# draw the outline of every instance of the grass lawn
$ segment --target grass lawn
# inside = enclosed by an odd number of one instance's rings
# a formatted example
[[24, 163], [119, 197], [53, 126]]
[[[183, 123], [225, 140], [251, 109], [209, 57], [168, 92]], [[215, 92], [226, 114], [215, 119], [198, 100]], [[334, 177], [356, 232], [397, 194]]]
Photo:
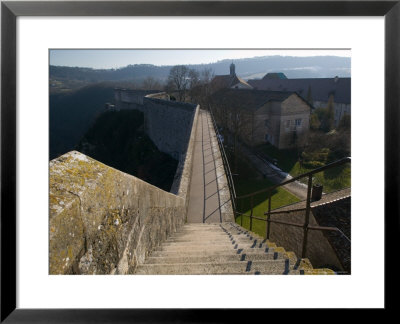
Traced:
[[[237, 175], [233, 176], [235, 185], [236, 195], [239, 196], [247, 194], [270, 187], [274, 185], [272, 182], [265, 178], [247, 161], [244, 158], [238, 157]], [[299, 199], [281, 187], [272, 192], [271, 209], [273, 209], [290, 204], [300, 201]], [[253, 197], [253, 216], [261, 217], [265, 218], [264, 213], [268, 211], [268, 200], [267, 193], [261, 193]], [[249, 197], [244, 199], [237, 199], [237, 210], [250, 216], [251, 203]], [[253, 220], [253, 231], [260, 235], [265, 236], [265, 231], [266, 223], [262, 221]], [[243, 225], [245, 228], [249, 228], [249, 217], [243, 217]], [[236, 220], [240, 225], [240, 216]]]
[[[264, 144], [257, 147], [257, 149], [272, 158], [278, 159], [277, 160], [278, 167], [292, 176], [296, 176], [314, 170], [311, 168], [301, 167], [298, 161], [298, 153], [294, 150], [279, 150], [275, 147], [269, 144]], [[313, 184], [318, 183], [324, 185], [323, 191], [327, 193], [341, 189], [346, 188], [351, 186], [351, 171], [349, 164], [345, 164], [326, 171], [315, 174]], [[307, 178], [302, 178], [301, 182], [307, 183]]]

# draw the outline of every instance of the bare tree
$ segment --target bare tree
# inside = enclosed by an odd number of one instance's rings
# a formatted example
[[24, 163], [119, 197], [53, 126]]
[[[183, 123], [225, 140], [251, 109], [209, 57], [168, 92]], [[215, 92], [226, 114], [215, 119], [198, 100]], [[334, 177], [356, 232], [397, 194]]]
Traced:
[[224, 130], [222, 131], [225, 140], [233, 156], [233, 168], [234, 172], [237, 172], [239, 147], [239, 140], [247, 142], [251, 142], [254, 130], [254, 114], [251, 112], [238, 105], [231, 96], [222, 96], [213, 96], [209, 103], [209, 106], [213, 113], [217, 123]]
[[201, 85], [200, 74], [199, 72], [193, 69], [189, 69], [188, 75], [189, 81], [189, 88], [192, 89], [200, 85]]
[[171, 68], [168, 78], [167, 89], [170, 93], [172, 91], [176, 91], [178, 94], [179, 101], [185, 101], [186, 96], [186, 92], [190, 83], [189, 82], [189, 70], [186, 66], [182, 65], [178, 65]]
[[211, 85], [211, 81], [214, 75], [212, 69], [205, 69], [200, 72], [194, 71], [196, 70], [192, 70], [191, 76], [190, 97], [192, 102], [199, 104], [206, 109], [209, 104], [209, 97], [211, 93], [210, 89]]
[[143, 80], [141, 88], [144, 90], [158, 90], [162, 88], [161, 83], [156, 79], [150, 76], [148, 76]]

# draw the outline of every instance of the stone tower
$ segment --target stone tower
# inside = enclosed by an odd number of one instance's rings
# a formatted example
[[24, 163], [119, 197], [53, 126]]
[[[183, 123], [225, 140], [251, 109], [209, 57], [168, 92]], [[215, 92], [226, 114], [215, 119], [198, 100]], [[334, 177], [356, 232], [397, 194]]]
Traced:
[[230, 76], [233, 77], [235, 76], [235, 64], [234, 66], [233, 61], [230, 66]]

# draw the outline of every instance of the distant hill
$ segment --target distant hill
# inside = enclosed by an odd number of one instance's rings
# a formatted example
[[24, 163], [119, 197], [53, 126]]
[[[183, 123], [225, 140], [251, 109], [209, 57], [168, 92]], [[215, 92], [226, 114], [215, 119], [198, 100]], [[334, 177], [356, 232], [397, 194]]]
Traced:
[[[206, 68], [211, 68], [215, 75], [225, 74], [229, 74], [229, 66], [232, 61], [236, 64], [236, 73], [245, 79], [260, 78], [269, 72], [284, 72], [288, 78], [318, 78], [339, 76], [340, 77], [350, 77], [351, 59], [346, 57], [326, 56], [312, 57], [270, 56], [230, 60], [229, 59], [207, 64], [187, 65], [191, 68], [200, 71]], [[50, 66], [50, 80], [56, 85], [58, 81], [73, 81], [78, 84], [81, 83], [91, 83], [107, 81], [129, 81], [138, 83], [142, 82], [145, 78], [150, 76], [163, 82], [167, 79], [171, 66], [159, 66], [148, 64], [136, 64], [117, 69], [95, 69], [80, 67]]]
[[159, 151], [155, 145], [145, 133], [143, 128], [144, 118], [143, 113], [135, 110], [123, 110], [119, 111], [107, 111], [98, 116], [93, 124], [83, 137], [77, 146], [77, 150], [105, 164], [127, 173], [133, 175], [162, 189], [169, 191], [173, 181], [178, 162], [167, 154]]

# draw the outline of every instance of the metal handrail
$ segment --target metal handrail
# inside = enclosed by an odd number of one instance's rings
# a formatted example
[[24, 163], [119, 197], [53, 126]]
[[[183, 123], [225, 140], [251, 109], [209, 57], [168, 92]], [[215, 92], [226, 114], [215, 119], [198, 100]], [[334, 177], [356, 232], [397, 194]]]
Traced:
[[305, 177], [318, 173], [336, 166], [351, 162], [351, 157], [346, 157], [341, 159], [324, 166], [313, 170], [308, 172], [292, 178], [276, 185], [251, 193], [244, 195], [236, 197], [238, 199], [247, 198], [264, 192], [271, 191], [279, 187], [290, 183], [298, 180]]
[[223, 144], [220, 139], [221, 136], [214, 118], [211, 107], [209, 105], [209, 110], [211, 117], [214, 129], [216, 133], [217, 137], [217, 141], [220, 149], [222, 160], [224, 166], [225, 172], [227, 176], [228, 186], [230, 194], [232, 206], [234, 214], [235, 216], [236, 214], [236, 193], [233, 180], [232, 175], [227, 157], [224, 149]]
[[[266, 222], [266, 239], [269, 239], [270, 233], [271, 223], [276, 223], [290, 226], [303, 227], [303, 235], [302, 258], [306, 258], [308, 234], [308, 230], [335, 231], [340, 232], [350, 243], [350, 239], [339, 229], [335, 227], [327, 227], [310, 225], [309, 223], [311, 207], [311, 192], [313, 176], [315, 174], [346, 163], [351, 163], [351, 157], [346, 157], [322, 167], [313, 170], [295, 177], [291, 179], [270, 187], [248, 194], [236, 197], [238, 199], [250, 198], [250, 215], [247, 215], [241, 212], [236, 212], [236, 215], [241, 215], [241, 226], [243, 223], [243, 216], [250, 217], [250, 231], [252, 231], [253, 219], [261, 220]], [[285, 211], [271, 211], [271, 205], [272, 191], [277, 188], [305, 177], [308, 177], [306, 207], [303, 208]], [[268, 217], [262, 218], [253, 216], [254, 202], [254, 196], [255, 196], [261, 193], [267, 193], [268, 205], [268, 211], [263, 214]], [[303, 224], [271, 219], [271, 215], [276, 214], [288, 213], [294, 211], [305, 211], [305, 220]]]
[[[317, 226], [311, 225], [309, 223], [311, 207], [311, 192], [313, 177], [314, 174], [321, 172], [346, 163], [351, 163], [351, 157], [346, 157], [332, 163], [297, 176], [276, 185], [248, 194], [240, 196], [236, 196], [232, 175], [223, 145], [220, 139], [220, 135], [212, 111], [211, 106], [208, 106], [215, 131], [217, 135], [217, 139], [220, 149], [223, 163], [227, 177], [228, 183], [234, 215], [241, 215], [241, 226], [243, 226], [243, 216], [250, 217], [250, 232], [252, 229], [253, 219], [264, 221], [266, 221], [266, 239], [269, 239], [270, 233], [271, 223], [278, 223], [283, 225], [294, 226], [303, 228], [303, 235], [302, 258], [306, 258], [308, 235], [308, 230], [332, 231], [340, 232], [350, 243], [350, 240], [341, 230], [336, 227]], [[291, 210], [292, 211], [305, 211], [305, 219], [304, 224], [302, 224], [271, 219], [271, 215], [276, 214], [286, 213], [291, 211], [279, 211], [271, 212], [271, 205], [272, 191], [280, 187], [306, 177], [308, 177], [306, 207], [301, 209]], [[268, 193], [268, 212], [263, 214], [267, 216], [266, 219], [254, 216], [253, 217], [254, 201], [254, 196], [255, 196], [261, 193]], [[251, 204], [250, 216], [237, 211], [236, 206], [236, 199], [243, 199], [245, 198], [250, 198], [250, 206]]]

